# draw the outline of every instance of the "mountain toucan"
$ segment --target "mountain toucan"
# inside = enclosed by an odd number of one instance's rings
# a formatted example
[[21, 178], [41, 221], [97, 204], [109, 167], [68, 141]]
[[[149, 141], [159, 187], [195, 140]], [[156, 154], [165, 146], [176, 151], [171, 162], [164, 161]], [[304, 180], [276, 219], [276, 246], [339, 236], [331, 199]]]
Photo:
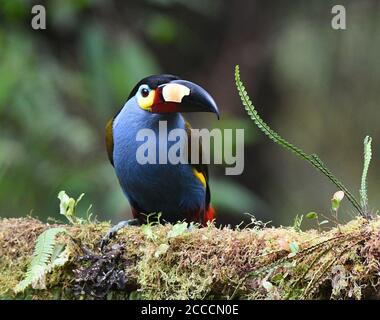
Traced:
[[[145, 223], [148, 214], [160, 212], [162, 221], [175, 223], [182, 220], [198, 222], [203, 225], [214, 219], [214, 211], [210, 203], [210, 191], [207, 164], [184, 164], [180, 163], [174, 164], [169, 163], [165, 164], [140, 164], [136, 158], [136, 152], [143, 142], [138, 142], [136, 137], [140, 129], [151, 129], [159, 140], [159, 121], [166, 121], [168, 132], [173, 129], [185, 129], [188, 136], [191, 135], [191, 127], [181, 114], [187, 112], [209, 112], [216, 113], [219, 119], [219, 110], [214, 100], [207, 91], [198, 85], [189, 81], [183, 80], [176, 76], [167, 74], [148, 76], [138, 82], [131, 92], [126, 103], [122, 108], [108, 123], [106, 127], [106, 144], [109, 159], [114, 168], [121, 187], [131, 206], [134, 219], [121, 222], [111, 229], [102, 242], [102, 247], [121, 228], [134, 224]], [[160, 151], [160, 145], [157, 141], [157, 159], [162, 151], [166, 152], [175, 141], [167, 141], [168, 148]], [[188, 142], [188, 147], [192, 145]]]

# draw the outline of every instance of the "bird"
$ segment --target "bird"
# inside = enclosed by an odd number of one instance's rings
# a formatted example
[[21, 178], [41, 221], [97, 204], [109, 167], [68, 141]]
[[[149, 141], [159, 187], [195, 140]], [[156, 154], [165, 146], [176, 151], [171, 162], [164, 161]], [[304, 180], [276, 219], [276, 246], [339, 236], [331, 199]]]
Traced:
[[[179, 221], [194, 222], [204, 225], [215, 219], [215, 211], [211, 204], [211, 197], [207, 164], [175, 163], [146, 163], [142, 164], [137, 160], [136, 153], [143, 142], [136, 139], [139, 131], [143, 129], [151, 129], [158, 140], [160, 135], [160, 122], [165, 121], [167, 128], [167, 133], [174, 129], [184, 129], [189, 139], [191, 138], [191, 127], [182, 114], [189, 112], [208, 112], [216, 114], [219, 120], [219, 110], [215, 101], [209, 93], [199, 85], [170, 74], [147, 76], [136, 84], [129, 95], [125, 104], [106, 125], [106, 146], [108, 157], [113, 167], [123, 192], [130, 203], [133, 219], [123, 221], [112, 227], [102, 241], [102, 248], [122, 228], [132, 225], [144, 224], [150, 214], [160, 214], [160, 218], [165, 222], [174, 223]], [[155, 141], [157, 150], [156, 157], [158, 161], [159, 152], [167, 152], [175, 142], [165, 138], [168, 146], [163, 151], [159, 142]], [[189, 144], [180, 148], [190, 148]]]

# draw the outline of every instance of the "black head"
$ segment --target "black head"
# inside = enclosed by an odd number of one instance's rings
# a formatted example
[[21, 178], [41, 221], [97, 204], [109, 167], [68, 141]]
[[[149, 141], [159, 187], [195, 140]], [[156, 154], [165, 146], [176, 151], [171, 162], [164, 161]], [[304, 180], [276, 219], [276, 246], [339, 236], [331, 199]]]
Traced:
[[180, 77], [174, 75], [168, 74], [162, 74], [160, 75], [152, 75], [144, 78], [137, 83], [131, 92], [128, 98], [128, 100], [132, 97], [136, 95], [137, 92], [141, 85], [145, 84], [149, 86], [150, 88], [154, 90], [159, 86], [163, 84], [169, 83], [171, 81], [180, 79]]
[[164, 74], [160, 75], [155, 75], [147, 77], [138, 82], [129, 95], [128, 100], [135, 98], [140, 108], [151, 113], [166, 113], [189, 112], [210, 112], [215, 113], [219, 116], [218, 108], [214, 100], [208, 92], [198, 85], [189, 81], [183, 80], [176, 76], [168, 74]]

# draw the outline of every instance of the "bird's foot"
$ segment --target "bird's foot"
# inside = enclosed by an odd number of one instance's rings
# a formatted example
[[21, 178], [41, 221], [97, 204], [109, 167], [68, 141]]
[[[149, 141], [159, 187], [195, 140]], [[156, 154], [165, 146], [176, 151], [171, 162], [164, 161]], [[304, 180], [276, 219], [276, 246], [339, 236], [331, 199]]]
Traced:
[[140, 224], [138, 220], [139, 219], [129, 219], [131, 220], [122, 221], [117, 224], [110, 229], [107, 233], [102, 239], [100, 243], [100, 249], [103, 250], [104, 248], [108, 243], [116, 234], [119, 230], [130, 226], [135, 226]]

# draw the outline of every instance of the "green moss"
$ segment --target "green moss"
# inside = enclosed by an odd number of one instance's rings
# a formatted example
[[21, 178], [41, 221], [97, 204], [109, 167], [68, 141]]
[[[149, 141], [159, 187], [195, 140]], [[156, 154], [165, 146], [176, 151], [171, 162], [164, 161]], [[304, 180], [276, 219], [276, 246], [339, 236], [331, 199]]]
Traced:
[[190, 231], [179, 226], [163, 225], [140, 227], [131, 227], [120, 231], [103, 252], [99, 251], [99, 241], [109, 227], [109, 223], [91, 223], [66, 227], [68, 233], [58, 235], [57, 242], [64, 245], [69, 254], [69, 259], [63, 267], [56, 268], [46, 276], [46, 289], [40, 290], [30, 288], [23, 294], [15, 295], [13, 289], [22, 278], [30, 261], [37, 236], [50, 226], [33, 219], [0, 219], [0, 298], [39, 299], [92, 299], [96, 298], [119, 299], [225, 299], [229, 298], [242, 299], [361, 299], [375, 296], [379, 289], [380, 261], [380, 219], [369, 221], [359, 218], [328, 232], [319, 233], [314, 230], [303, 232], [296, 231], [292, 228], [258, 228], [238, 230], [219, 229], [212, 225], [206, 228], [194, 228]]

